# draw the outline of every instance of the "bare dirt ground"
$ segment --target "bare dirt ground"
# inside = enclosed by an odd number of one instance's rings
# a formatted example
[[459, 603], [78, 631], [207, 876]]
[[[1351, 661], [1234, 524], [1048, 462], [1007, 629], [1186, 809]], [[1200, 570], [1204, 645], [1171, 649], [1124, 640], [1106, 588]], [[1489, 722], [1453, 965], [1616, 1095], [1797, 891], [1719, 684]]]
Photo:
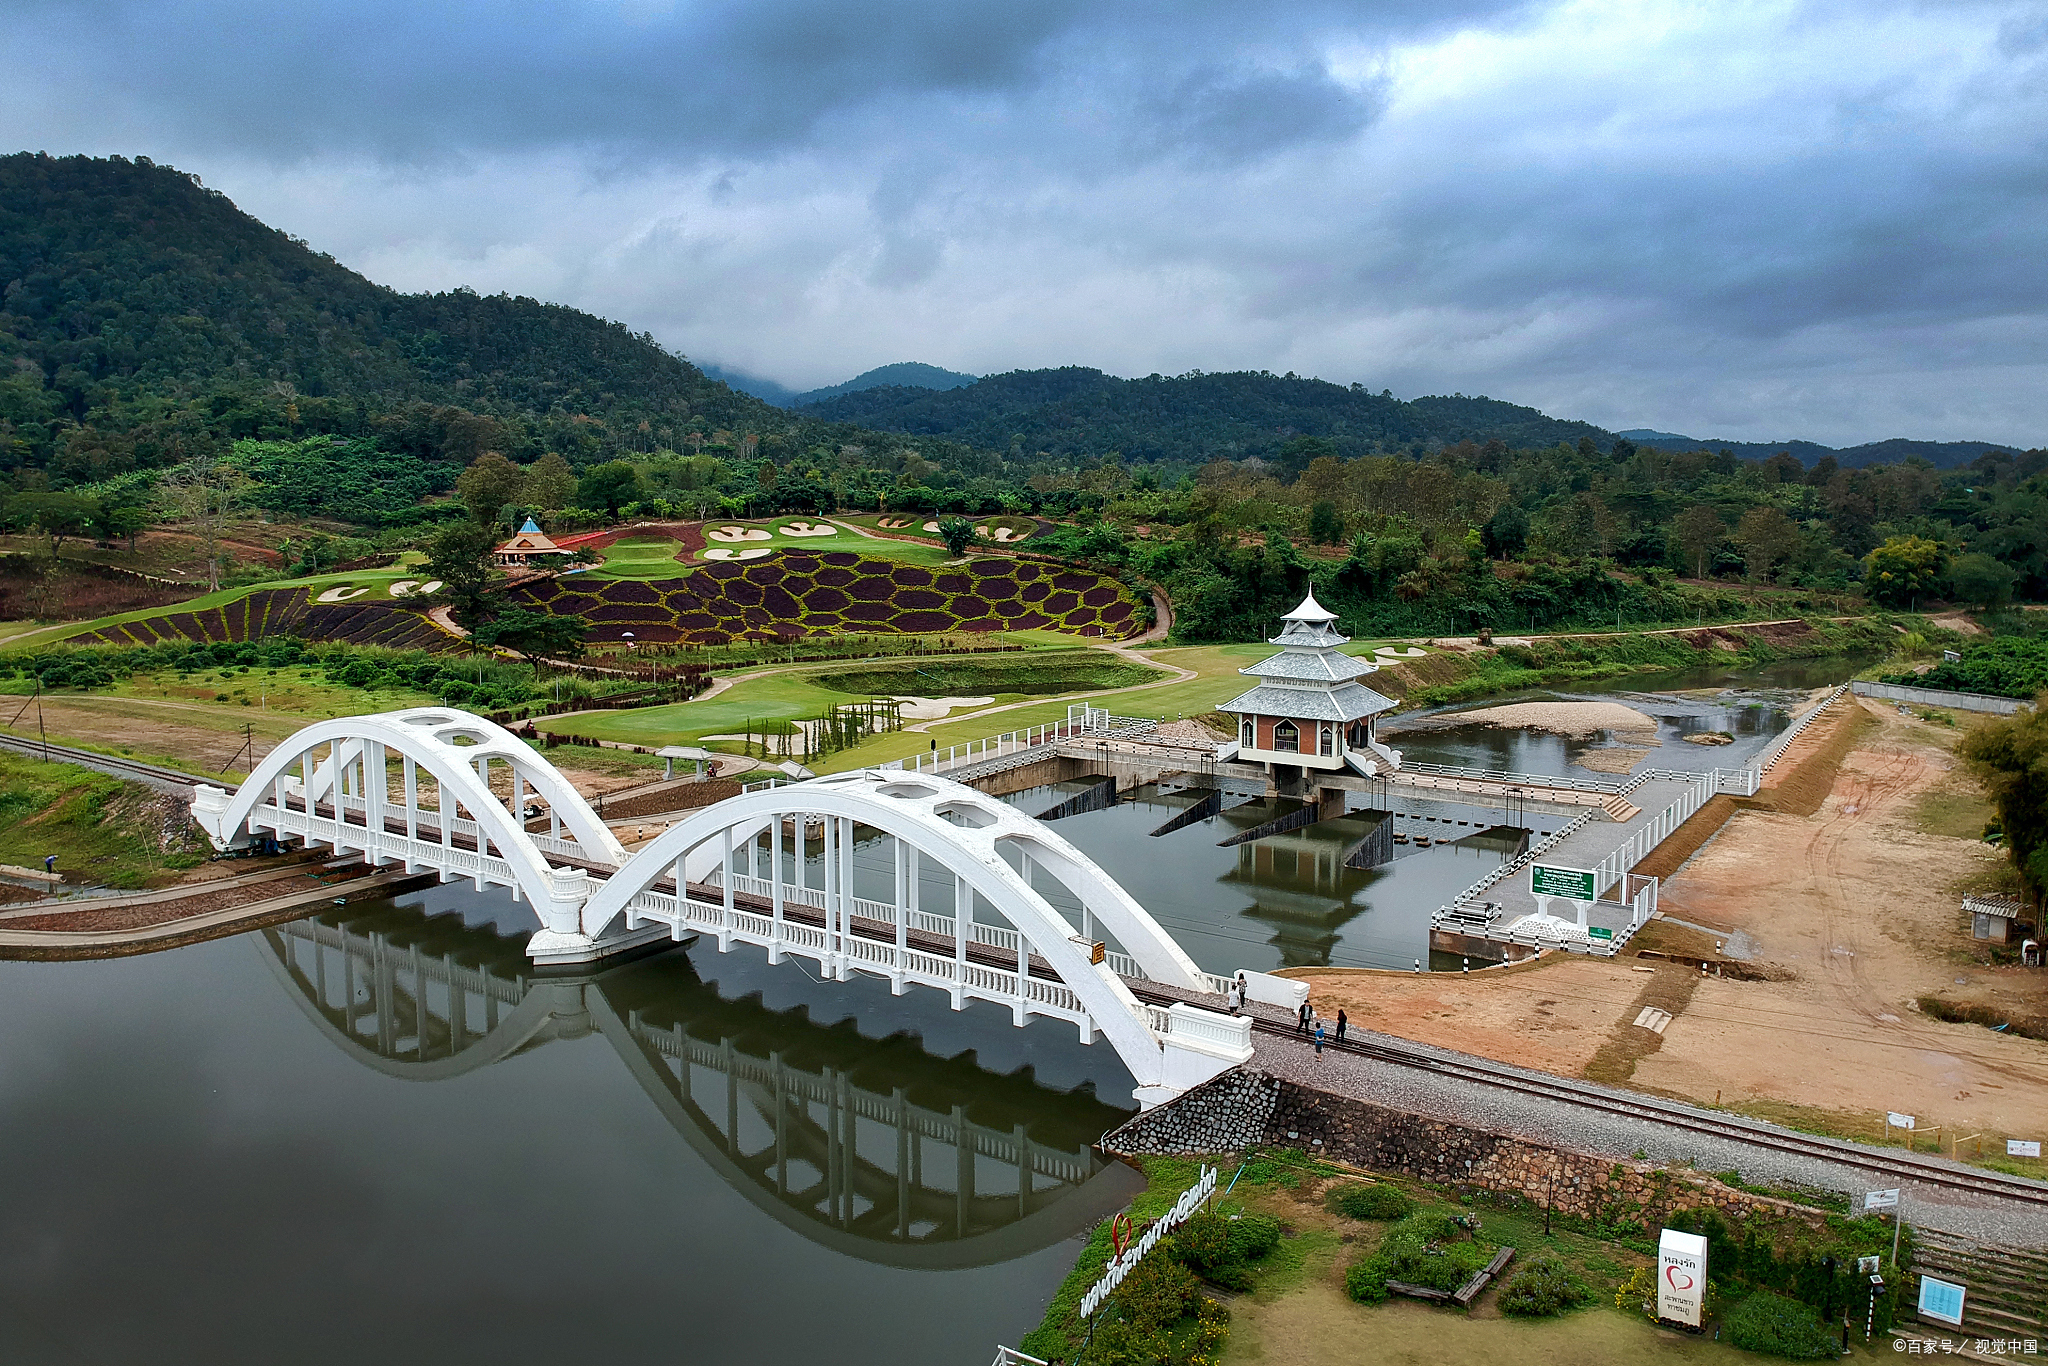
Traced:
[[[45, 734], [53, 744], [76, 743], [127, 754], [145, 762], [171, 761], [199, 771], [216, 772], [229, 767], [244, 773], [281, 741], [318, 717], [150, 698], [84, 695], [40, 700], [42, 728], [38, 730], [36, 709], [21, 710], [24, 699], [0, 699], [0, 732], [31, 739]], [[637, 766], [579, 767], [569, 755], [577, 751], [555, 750], [550, 760], [587, 797], [638, 787], [659, 776], [659, 771]], [[245, 724], [253, 733], [253, 752], [245, 747]], [[509, 793], [509, 777], [500, 776], [495, 784]]]
[[1774, 969], [1775, 981], [1708, 980], [1666, 1034], [1662, 1050], [1638, 1064], [1634, 1084], [1697, 1098], [1786, 1104], [1849, 1113], [1896, 1109], [1957, 1132], [2033, 1137], [2048, 1129], [2048, 1043], [1995, 1033], [1980, 1026], [1941, 1023], [1918, 1012], [1915, 998], [1935, 994], [2039, 1011], [2048, 986], [2040, 973], [1973, 962], [1954, 888], [2000, 856], [1975, 839], [1926, 832], [1926, 798], [1959, 785], [1952, 750], [1956, 732], [1900, 716], [1893, 708], [1863, 702], [1878, 727], [1847, 755], [1827, 797], [1812, 817], [1744, 810], [1665, 887], [1659, 903], [1667, 916], [1751, 937], [1756, 959]]
[[[1663, 887], [1654, 943], [1711, 956], [1715, 941], [1740, 942], [1769, 980], [1718, 978], [1621, 959], [1549, 958], [1524, 967], [1458, 976], [1299, 970], [1325, 1015], [1341, 1006], [1363, 1027], [1569, 1075], [1588, 1075], [1839, 1132], [1880, 1134], [1884, 1110], [1909, 1112], [1948, 1138], [1983, 1133], [1988, 1156], [2003, 1137], [2041, 1137], [2048, 1128], [2048, 1043], [1931, 1019], [1912, 1003], [1925, 994], [2040, 1014], [2048, 1003], [2048, 975], [1976, 962], [1954, 889], [2001, 857], [1975, 838], [1974, 783], [1956, 769], [1952, 751], [1959, 732], [1844, 699], [1842, 712], [1803, 734], [1771, 776], [1781, 781], [1764, 794], [1786, 808], [1741, 810]], [[1676, 1017], [1659, 1039], [1631, 1023], [1642, 1004], [1660, 1004]]]

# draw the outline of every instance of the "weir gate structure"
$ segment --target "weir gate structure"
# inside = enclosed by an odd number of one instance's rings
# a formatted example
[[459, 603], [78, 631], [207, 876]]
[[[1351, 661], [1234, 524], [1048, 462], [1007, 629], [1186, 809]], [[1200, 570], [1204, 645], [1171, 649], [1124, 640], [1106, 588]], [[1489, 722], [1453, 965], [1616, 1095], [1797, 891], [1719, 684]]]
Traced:
[[[1164, 1008], [1139, 1001], [1124, 978], [1142, 979], [1189, 993], [1221, 993], [1226, 980], [1202, 971], [1139, 903], [1049, 826], [949, 777], [894, 769], [865, 770], [750, 791], [691, 813], [633, 854], [544, 757], [500, 726], [458, 709], [422, 708], [314, 723], [278, 745], [235, 792], [203, 785], [193, 794], [193, 816], [220, 849], [249, 841], [257, 831], [359, 854], [372, 865], [401, 865], [510, 890], [541, 922], [526, 951], [542, 967], [584, 964], [662, 940], [714, 936], [721, 952], [746, 943], [764, 948], [771, 964], [804, 957], [840, 981], [861, 972], [888, 980], [897, 995], [916, 984], [948, 992], [955, 1010], [980, 999], [1008, 1006], [1018, 1027], [1039, 1015], [1070, 1022], [1086, 1044], [1105, 1037], [1132, 1073], [1140, 1105], [1156, 1104], [1251, 1058], [1250, 1020], [1180, 1002]], [[889, 848], [887, 886], [857, 887], [853, 854], [863, 831]], [[1040, 892], [1049, 881], [1082, 908], [1077, 927]], [[544, 814], [546, 832], [526, 828]], [[926, 899], [935, 880], [946, 894]]]

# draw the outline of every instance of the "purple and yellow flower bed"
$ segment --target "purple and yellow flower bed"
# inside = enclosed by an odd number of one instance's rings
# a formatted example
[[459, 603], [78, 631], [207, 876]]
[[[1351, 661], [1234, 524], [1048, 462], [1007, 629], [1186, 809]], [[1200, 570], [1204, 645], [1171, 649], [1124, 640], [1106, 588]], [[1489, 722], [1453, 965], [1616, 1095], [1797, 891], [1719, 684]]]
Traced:
[[660, 580], [600, 580], [569, 576], [518, 586], [512, 600], [536, 610], [582, 616], [592, 623], [592, 642], [617, 641], [630, 631], [637, 641], [715, 644], [752, 636], [796, 637], [854, 631], [915, 634], [1041, 629], [1122, 639], [1138, 629], [1137, 605], [1124, 587], [1099, 573], [992, 556], [954, 567], [930, 568], [838, 551], [785, 553], [759, 562], [710, 564], [680, 578]]

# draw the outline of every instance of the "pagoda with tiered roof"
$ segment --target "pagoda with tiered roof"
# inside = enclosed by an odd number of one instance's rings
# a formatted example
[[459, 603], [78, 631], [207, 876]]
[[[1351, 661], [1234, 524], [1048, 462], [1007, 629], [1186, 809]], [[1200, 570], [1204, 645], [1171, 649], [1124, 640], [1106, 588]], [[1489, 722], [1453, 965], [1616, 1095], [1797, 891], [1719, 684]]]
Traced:
[[1337, 633], [1337, 616], [1317, 603], [1312, 592], [1285, 618], [1282, 632], [1267, 642], [1280, 647], [1279, 652], [1239, 672], [1258, 679], [1258, 684], [1219, 708], [1238, 717], [1239, 733], [1234, 759], [1266, 765], [1278, 779], [1296, 776], [1279, 770], [1352, 771], [1368, 777], [1399, 767], [1399, 754], [1378, 743], [1374, 735], [1374, 718], [1398, 705], [1357, 680], [1377, 670], [1378, 664], [1342, 653], [1350, 638]]

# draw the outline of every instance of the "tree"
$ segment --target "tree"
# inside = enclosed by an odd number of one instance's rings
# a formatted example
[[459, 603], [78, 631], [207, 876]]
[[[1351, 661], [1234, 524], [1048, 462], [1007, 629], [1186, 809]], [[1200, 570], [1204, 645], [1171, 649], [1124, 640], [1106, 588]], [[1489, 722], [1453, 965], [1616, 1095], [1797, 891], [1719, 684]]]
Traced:
[[18, 529], [37, 529], [49, 537], [53, 551], [67, 537], [89, 531], [97, 518], [98, 508], [90, 499], [68, 492], [32, 492], [17, 495], [8, 501], [6, 511], [8, 523]]
[[1947, 551], [1938, 543], [1920, 536], [1891, 537], [1865, 557], [1865, 585], [1870, 598], [1887, 604], [1913, 606], [1922, 594], [1930, 592], [1939, 584], [1947, 568]]
[[526, 471], [499, 452], [487, 451], [471, 463], [458, 478], [456, 484], [457, 493], [476, 521], [487, 527], [495, 527], [502, 509], [523, 499], [526, 481]]
[[1344, 520], [1331, 500], [1316, 500], [1310, 508], [1309, 535], [1312, 543], [1320, 545], [1331, 545], [1341, 542], [1344, 529]]
[[209, 591], [218, 591], [220, 578], [222, 529], [244, 498], [248, 487], [246, 476], [209, 449], [200, 451], [182, 465], [166, 473], [158, 482], [158, 495], [168, 516], [184, 521], [202, 542], [206, 557]]
[[578, 482], [577, 502], [587, 508], [604, 510], [615, 519], [622, 505], [639, 498], [639, 473], [630, 462], [614, 460], [591, 467]]
[[1983, 553], [1961, 555], [1955, 562], [1950, 575], [1951, 588], [1956, 598], [1987, 610], [2010, 602], [2017, 573], [1991, 556]]
[[583, 654], [590, 623], [581, 616], [557, 616], [520, 607], [509, 607], [473, 630], [472, 639], [478, 646], [510, 649], [530, 657], [536, 656], [561, 659], [575, 659]]
[[1704, 578], [1706, 561], [1726, 537], [1726, 528], [1719, 514], [1710, 506], [1695, 503], [1678, 516], [1673, 529], [1676, 542], [1686, 560], [1695, 564], [1696, 577]]
[[495, 605], [491, 600], [501, 576], [491, 560], [497, 543], [492, 529], [471, 520], [449, 523], [431, 542], [425, 573], [442, 581], [456, 622], [474, 632], [494, 615]]
[[2048, 697], [2032, 711], [1977, 726], [1965, 735], [1959, 750], [1983, 782], [1995, 806], [2007, 853], [2030, 898], [2037, 906], [2048, 889]]
[[135, 549], [135, 540], [140, 531], [150, 524], [149, 510], [142, 505], [135, 503], [115, 503], [105, 508], [100, 519], [106, 533], [112, 537], [125, 537], [129, 543], [128, 548], [132, 553]]
[[568, 462], [559, 453], [548, 451], [526, 469], [525, 502], [542, 511], [554, 511], [569, 506], [577, 491], [577, 480]]
[[972, 522], [964, 518], [953, 516], [939, 519], [937, 523], [938, 533], [944, 541], [950, 555], [957, 558], [964, 555], [975, 537], [975, 529]]
[[1760, 583], [1768, 579], [1774, 566], [1788, 555], [1799, 544], [1798, 526], [1779, 509], [1772, 507], [1752, 508], [1740, 519], [1733, 538], [1741, 549], [1751, 580]]
[[1529, 530], [1529, 519], [1519, 506], [1512, 502], [1504, 502], [1482, 528], [1482, 543], [1489, 556], [1505, 559], [1518, 555], [1526, 548]]

